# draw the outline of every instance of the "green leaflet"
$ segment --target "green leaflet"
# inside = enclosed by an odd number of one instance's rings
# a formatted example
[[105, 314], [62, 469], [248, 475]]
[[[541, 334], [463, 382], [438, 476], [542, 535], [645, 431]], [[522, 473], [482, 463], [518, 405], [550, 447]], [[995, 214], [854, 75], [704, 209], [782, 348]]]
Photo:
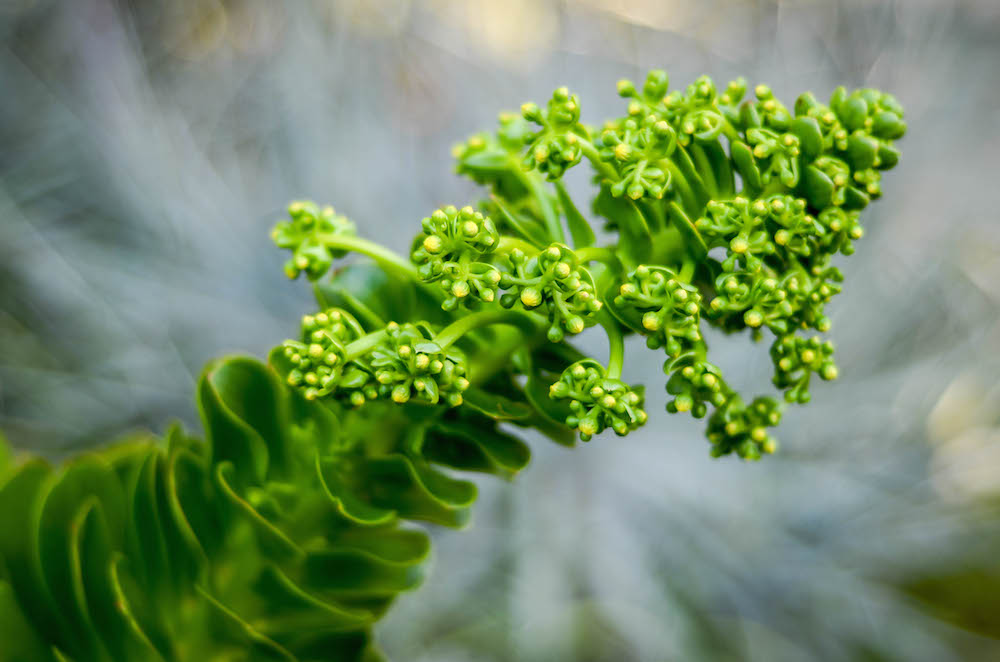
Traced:
[[7, 581], [0, 580], [0, 639], [4, 644], [0, 651], [0, 661], [11, 662], [22, 660], [29, 660], [41, 662], [53, 662], [57, 659], [44, 639], [38, 633], [32, 623], [24, 612], [14, 590]]
[[695, 260], [699, 261], [703, 259], [707, 253], [707, 247], [704, 240], [690, 219], [678, 204], [671, 202], [667, 207], [667, 213], [673, 225], [684, 239], [690, 256]]
[[2, 486], [10, 472], [13, 468], [14, 462], [13, 454], [4, 435], [0, 431], [0, 486]]
[[508, 398], [493, 392], [489, 392], [478, 388], [472, 388], [463, 393], [466, 404], [492, 419], [497, 420], [515, 420], [527, 418], [533, 413], [531, 407], [523, 402]]
[[423, 454], [431, 462], [461, 470], [491, 473], [504, 476], [511, 476], [525, 467], [530, 459], [530, 450], [526, 444], [517, 438], [497, 430], [491, 430], [487, 427], [461, 421], [437, 423], [423, 444]]
[[[44, 462], [33, 460], [16, 469], [0, 490], [0, 512], [10, 531], [0, 539], [0, 610], [3, 632], [19, 643], [0, 652], [0, 661], [27, 659], [116, 660], [177, 660], [249, 654], [251, 659], [307, 660], [336, 651], [334, 659], [377, 660], [369, 629], [398, 593], [418, 586], [430, 544], [424, 532], [399, 526], [401, 517], [458, 527], [467, 523], [476, 488], [435, 468], [433, 464], [512, 475], [526, 465], [531, 453], [520, 440], [482, 424], [490, 418], [433, 422], [418, 450], [401, 435], [399, 451], [375, 457], [359, 457], [357, 447], [329, 445], [341, 425], [331, 410], [293, 395], [263, 364], [239, 356], [210, 364], [199, 383], [199, 403], [209, 440], [201, 443], [175, 427], [168, 431], [166, 449], [156, 439], [135, 440], [80, 457], [55, 474]], [[520, 415], [534, 413], [513, 401], [504, 406]]]
[[[336, 659], [374, 659], [368, 627], [396, 593], [416, 586], [430, 545], [422, 532], [397, 528], [394, 515], [389, 523], [364, 527], [343, 518], [317, 475], [307, 462], [265, 463], [260, 458], [292, 457], [289, 393], [262, 364], [238, 357], [211, 365], [200, 383], [200, 406], [211, 441], [205, 451], [175, 428], [169, 434], [169, 452], [150, 440], [115, 446], [77, 459], [55, 475], [42, 461], [31, 461], [18, 468], [0, 490], [0, 512], [8, 530], [0, 540], [0, 610], [3, 632], [18, 645], [0, 649], [0, 660], [40, 659], [105, 660], [183, 660], [252, 650], [251, 659], [305, 659], [328, 647], [350, 656]], [[428, 467], [397, 457], [374, 461], [368, 471], [393, 483], [379, 498], [384, 502], [398, 501], [399, 510], [450, 524], [461, 523], [475, 490]], [[311, 517], [325, 534], [324, 546], [305, 552], [299, 546], [300, 522]], [[300, 494], [282, 494], [278, 482], [273, 508], [266, 509], [269, 475], [292, 478]], [[331, 429], [316, 405], [311, 412], [297, 412], [297, 423], [314, 413], [313, 432]]]

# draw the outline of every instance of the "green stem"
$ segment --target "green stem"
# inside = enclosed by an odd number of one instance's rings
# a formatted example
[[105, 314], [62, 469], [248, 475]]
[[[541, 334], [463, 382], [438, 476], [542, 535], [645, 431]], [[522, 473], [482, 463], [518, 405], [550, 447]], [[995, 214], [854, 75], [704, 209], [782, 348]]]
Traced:
[[521, 182], [537, 200], [540, 207], [545, 225], [551, 240], [566, 243], [566, 238], [560, 221], [546, 196], [542, 183], [530, 172], [525, 171], [518, 160], [511, 159], [510, 169]]
[[539, 252], [540, 248], [525, 240], [514, 237], [506, 236], [502, 236], [497, 247], [497, 252], [504, 253], [508, 253], [515, 249], [519, 249], [527, 255], [532, 256]]
[[473, 313], [455, 321], [436, 334], [434, 340], [442, 349], [446, 349], [464, 335], [476, 329], [495, 324], [505, 324], [515, 326], [528, 333], [536, 331], [535, 315], [502, 309], [498, 310], [494, 309]]
[[692, 188], [687, 178], [675, 162], [670, 159], [665, 159], [657, 163], [671, 174], [671, 181], [673, 189], [677, 192], [678, 198], [685, 208], [689, 215], [697, 216], [700, 215], [701, 207], [698, 196]]
[[316, 238], [329, 248], [355, 252], [370, 257], [381, 265], [392, 269], [419, 282], [421, 280], [414, 266], [407, 260], [388, 249], [371, 241], [358, 237], [327, 233], [316, 234]]
[[386, 329], [381, 330], [369, 333], [348, 344], [345, 348], [345, 362], [353, 360], [366, 353], [380, 343], [386, 338], [387, 334]]
[[578, 144], [580, 145], [582, 153], [600, 174], [612, 181], [617, 181], [619, 178], [618, 174], [611, 165], [601, 159], [597, 149], [592, 143], [585, 139], [578, 137]]
[[621, 270], [621, 264], [617, 254], [613, 249], [606, 247], [589, 246], [573, 250], [579, 260], [584, 263], [594, 261], [598, 261], [603, 263], [614, 269]]
[[744, 139], [743, 138], [734, 126], [730, 122], [726, 116], [717, 105], [713, 104], [716, 111], [723, 119], [722, 130], [723, 135], [731, 142]]
[[681, 270], [678, 275], [679, 280], [685, 283], [690, 283], [694, 274], [696, 266], [695, 262], [688, 258], [683, 261]]
[[710, 196], [713, 199], [718, 199], [720, 190], [719, 184], [716, 180], [714, 170], [708, 159], [707, 155], [701, 145], [697, 143], [692, 143], [688, 150], [693, 161], [700, 173]]
[[601, 311], [598, 316], [598, 320], [600, 324], [604, 329], [608, 337], [609, 343], [609, 358], [607, 370], [607, 376], [612, 379], [620, 379], [622, 374], [624, 359], [624, 338], [620, 328], [616, 321], [605, 311]]
[[696, 217], [700, 215], [701, 211], [711, 198], [705, 184], [694, 165], [688, 152], [682, 145], [678, 145], [671, 157], [671, 161], [676, 165], [694, 194], [696, 200], [693, 208], [688, 210], [690, 214]]

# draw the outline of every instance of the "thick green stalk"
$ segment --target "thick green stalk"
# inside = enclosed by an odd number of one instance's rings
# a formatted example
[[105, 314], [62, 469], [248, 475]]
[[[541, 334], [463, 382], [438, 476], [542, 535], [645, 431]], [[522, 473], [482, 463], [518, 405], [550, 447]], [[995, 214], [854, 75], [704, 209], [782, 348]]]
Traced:
[[463, 336], [477, 329], [492, 325], [512, 325], [527, 333], [532, 333], [536, 328], [532, 314], [502, 309], [475, 312], [459, 319], [443, 329], [435, 335], [435, 342], [444, 350]]
[[390, 250], [374, 242], [359, 237], [337, 234], [323, 233], [317, 235], [317, 239], [330, 249], [350, 251], [365, 255], [373, 259], [379, 264], [389, 269], [418, 281], [420, 280], [415, 267], [407, 260]]

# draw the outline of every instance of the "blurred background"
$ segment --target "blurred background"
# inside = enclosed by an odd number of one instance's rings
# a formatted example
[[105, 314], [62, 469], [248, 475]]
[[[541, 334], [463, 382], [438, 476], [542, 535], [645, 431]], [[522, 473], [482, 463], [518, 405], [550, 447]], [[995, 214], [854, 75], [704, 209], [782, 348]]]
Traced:
[[[580, 94], [589, 123], [622, 113], [614, 81], [664, 67], [681, 88], [704, 72], [722, 83], [738, 75], [769, 84], [787, 104], [805, 89], [825, 98], [837, 84], [892, 90], [906, 107], [909, 126], [900, 166], [885, 177], [885, 198], [865, 211], [866, 238], [848, 264], [845, 292], [830, 305], [842, 379], [818, 387], [812, 405], [790, 411], [780, 431], [783, 452], [758, 464], [710, 459], [700, 423], [664, 414], [659, 363], [637, 347], [628, 353], [627, 377], [650, 385], [651, 424], [624, 440], [603, 437], [572, 451], [538, 441], [532, 466], [512, 485], [483, 480], [476, 520], [467, 532], [437, 531], [435, 570], [423, 589], [402, 599], [378, 632], [391, 658], [400, 661], [1000, 660], [1000, 214], [996, 199], [996, 158], [1000, 143], [1000, 3], [995, 0], [699, 0], [436, 0], [425, 2], [221, 0], [0, 0], [0, 427], [16, 447], [55, 457], [113, 439], [131, 428], [161, 430], [176, 417], [197, 429], [192, 389], [203, 361], [233, 350], [259, 356], [294, 331], [312, 305], [308, 286], [286, 280], [267, 233], [290, 198], [328, 202], [358, 222], [360, 232], [404, 252], [420, 218], [439, 205], [475, 199], [475, 186], [452, 175], [450, 146], [526, 100], [544, 101], [558, 84]], [[738, 386], [761, 383], [770, 372], [766, 349], [741, 338], [714, 339], [722, 366]]]

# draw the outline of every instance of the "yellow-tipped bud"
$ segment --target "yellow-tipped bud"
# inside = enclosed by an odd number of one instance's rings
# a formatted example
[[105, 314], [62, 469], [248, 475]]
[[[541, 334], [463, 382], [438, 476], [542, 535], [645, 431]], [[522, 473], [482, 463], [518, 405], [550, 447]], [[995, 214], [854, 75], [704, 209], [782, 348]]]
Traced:
[[522, 290], [520, 297], [521, 302], [528, 307], [536, 307], [542, 303], [542, 294], [536, 289], [528, 287]]
[[434, 254], [438, 253], [442, 248], [442, 241], [437, 235], [429, 235], [424, 240], [422, 244], [424, 249], [429, 253]]
[[585, 418], [579, 421], [578, 428], [579, 432], [584, 435], [591, 436], [598, 433], [598, 428], [596, 422], [589, 418]]

